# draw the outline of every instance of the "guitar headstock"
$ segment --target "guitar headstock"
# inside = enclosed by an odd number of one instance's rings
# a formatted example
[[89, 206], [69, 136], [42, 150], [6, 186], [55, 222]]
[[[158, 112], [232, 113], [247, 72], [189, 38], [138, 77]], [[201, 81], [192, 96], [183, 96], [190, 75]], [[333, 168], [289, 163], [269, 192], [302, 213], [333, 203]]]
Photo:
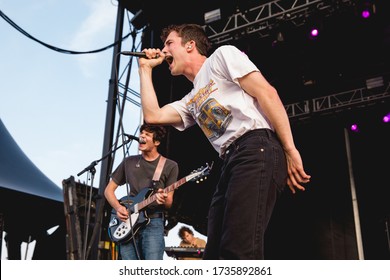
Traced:
[[207, 162], [205, 167], [203, 166], [191, 172], [191, 174], [187, 176], [187, 181], [195, 181], [198, 183], [206, 179], [207, 179], [207, 175], [209, 175], [212, 168], [214, 162], [212, 162], [210, 166]]

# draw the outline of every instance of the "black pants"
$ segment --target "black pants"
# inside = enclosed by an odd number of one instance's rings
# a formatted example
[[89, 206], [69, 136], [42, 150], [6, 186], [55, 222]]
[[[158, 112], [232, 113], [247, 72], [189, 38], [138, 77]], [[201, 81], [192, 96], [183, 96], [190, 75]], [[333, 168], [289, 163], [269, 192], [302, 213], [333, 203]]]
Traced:
[[257, 259], [264, 259], [264, 235], [275, 204], [278, 192], [286, 187], [287, 179], [287, 165], [285, 155], [280, 143], [274, 132], [268, 129], [259, 129], [248, 132], [233, 142], [225, 152], [221, 175], [211, 202], [208, 219], [207, 243], [203, 259], [240, 259], [244, 260]]

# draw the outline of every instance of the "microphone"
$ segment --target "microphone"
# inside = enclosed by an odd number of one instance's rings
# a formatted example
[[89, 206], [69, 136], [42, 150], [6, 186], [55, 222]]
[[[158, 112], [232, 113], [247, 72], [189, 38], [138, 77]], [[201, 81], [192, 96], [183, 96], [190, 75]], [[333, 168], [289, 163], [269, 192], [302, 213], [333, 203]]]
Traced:
[[[133, 56], [141, 58], [148, 58], [144, 52], [138, 52], [128, 51], [124, 51], [119, 53], [125, 55], [129, 56]], [[159, 57], [158, 55], [155, 57], [153, 58], [157, 58]]]
[[141, 144], [145, 144], [146, 143], [144, 139], [142, 138], [137, 137], [132, 135], [126, 134], [124, 134], [125, 136], [132, 140], [135, 140]]

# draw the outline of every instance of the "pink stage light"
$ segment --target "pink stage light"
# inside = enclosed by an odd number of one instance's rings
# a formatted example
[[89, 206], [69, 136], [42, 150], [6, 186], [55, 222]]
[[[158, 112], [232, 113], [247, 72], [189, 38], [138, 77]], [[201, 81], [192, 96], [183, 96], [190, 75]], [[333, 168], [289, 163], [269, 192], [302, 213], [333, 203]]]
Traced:
[[384, 123], [389, 123], [390, 121], [390, 113], [388, 113], [388, 114], [384, 116], [382, 120], [383, 120]]
[[370, 11], [366, 10], [363, 10], [361, 14], [362, 17], [365, 18], [369, 18], [370, 16]]
[[352, 124], [350, 128], [350, 130], [354, 132], [358, 132], [359, 130], [358, 125], [356, 124]]
[[319, 34], [319, 32], [317, 28], [313, 28], [310, 33], [312, 37], [317, 37]]

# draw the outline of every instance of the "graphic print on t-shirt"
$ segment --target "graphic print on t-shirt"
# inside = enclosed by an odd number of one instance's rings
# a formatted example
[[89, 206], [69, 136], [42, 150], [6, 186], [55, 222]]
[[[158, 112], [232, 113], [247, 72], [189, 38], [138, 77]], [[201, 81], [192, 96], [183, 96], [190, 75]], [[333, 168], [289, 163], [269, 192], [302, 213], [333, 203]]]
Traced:
[[219, 103], [214, 98], [210, 98], [204, 103], [200, 109], [200, 113], [198, 119], [201, 128], [204, 133], [208, 139], [213, 140], [220, 137], [226, 130], [226, 128], [230, 122], [232, 118], [230, 111], [228, 110]]
[[208, 139], [212, 141], [220, 137], [224, 133], [232, 118], [231, 113], [228, 109], [221, 105], [217, 100], [213, 98], [209, 98], [212, 93], [219, 89], [215, 87], [215, 82], [212, 80], [210, 80], [207, 85], [199, 90], [194, 96], [187, 104], [187, 106], [194, 116], [199, 112], [197, 119], [200, 127]]

